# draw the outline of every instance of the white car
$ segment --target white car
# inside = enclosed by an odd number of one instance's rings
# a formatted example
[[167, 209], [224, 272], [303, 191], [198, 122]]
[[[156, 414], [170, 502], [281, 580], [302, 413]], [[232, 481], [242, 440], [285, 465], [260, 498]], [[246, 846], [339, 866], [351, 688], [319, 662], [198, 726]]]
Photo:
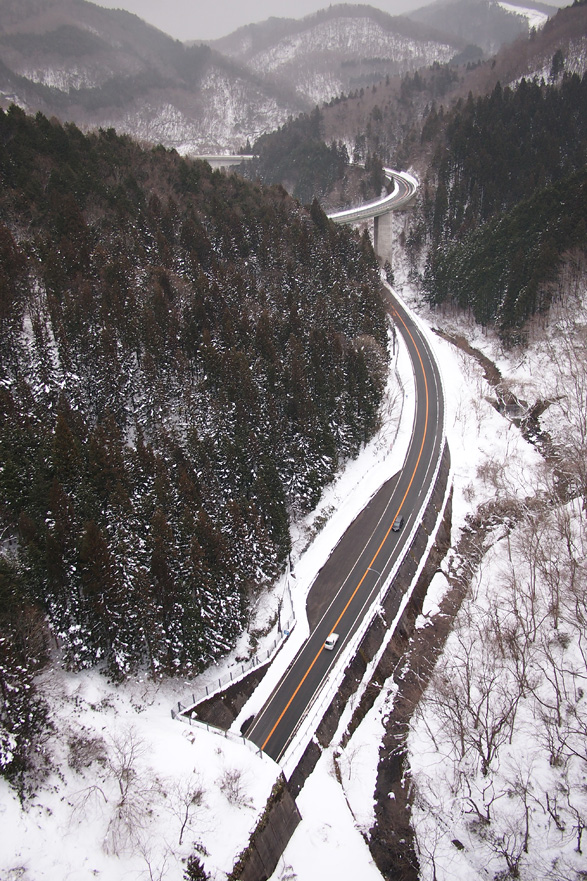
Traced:
[[324, 648], [328, 650], [333, 650], [335, 646], [339, 639], [339, 634], [332, 632], [327, 638], [324, 644]]

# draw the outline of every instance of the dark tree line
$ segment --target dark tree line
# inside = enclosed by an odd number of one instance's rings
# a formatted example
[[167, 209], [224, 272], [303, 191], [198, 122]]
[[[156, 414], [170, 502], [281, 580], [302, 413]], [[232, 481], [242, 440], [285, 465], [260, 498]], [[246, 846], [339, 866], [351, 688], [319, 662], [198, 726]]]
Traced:
[[[481, 323], [495, 322], [505, 335], [522, 325], [529, 317], [549, 307], [548, 283], [555, 275], [563, 253], [587, 246], [585, 207], [587, 124], [587, 77], [565, 76], [560, 86], [522, 80], [517, 89], [503, 88], [498, 84], [490, 96], [461, 102], [445, 124], [445, 137], [434, 164], [435, 188], [428, 190], [424, 208], [424, 225], [430, 248], [425, 277], [425, 291], [432, 304], [449, 300], [471, 309]], [[439, 131], [435, 111], [427, 120], [423, 136]]]
[[[16, 630], [23, 609], [42, 623], [46, 615], [67, 665], [77, 668], [101, 663], [115, 677], [147, 665], [154, 674], [197, 671], [228, 649], [246, 622], [251, 595], [280, 571], [290, 550], [289, 516], [314, 504], [344, 457], [354, 455], [376, 427], [387, 358], [387, 326], [370, 242], [330, 223], [316, 203], [307, 213], [280, 188], [264, 189], [159, 148], [147, 151], [110, 130], [89, 135], [39, 116], [33, 119], [14, 107], [0, 115], [0, 522], [2, 536], [16, 539], [16, 552], [0, 557], [0, 681], [7, 690], [4, 656], [32, 674], [42, 655], [28, 652]], [[10, 730], [10, 711], [6, 698], [0, 722]]]
[[312, 114], [303, 114], [287, 123], [275, 132], [263, 135], [255, 143], [252, 148], [257, 158], [243, 170], [246, 174], [267, 184], [282, 183], [302, 204], [310, 204], [314, 198], [321, 200], [327, 195], [334, 183], [342, 178], [350, 161], [345, 144], [333, 142], [329, 146], [323, 141], [321, 111], [316, 107]]

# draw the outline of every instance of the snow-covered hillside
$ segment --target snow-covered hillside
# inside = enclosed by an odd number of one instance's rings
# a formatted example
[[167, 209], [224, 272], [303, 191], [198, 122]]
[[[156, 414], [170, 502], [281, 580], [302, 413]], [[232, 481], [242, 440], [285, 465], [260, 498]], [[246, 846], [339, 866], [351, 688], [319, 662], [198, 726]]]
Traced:
[[247, 38], [247, 32], [215, 43], [219, 52], [207, 46], [185, 46], [124, 12], [92, 6], [84, 0], [47, 0], [39, 5], [31, 0], [24, 0], [16, 20], [0, 5], [0, 107], [15, 102], [30, 113], [38, 112], [76, 123], [82, 129], [111, 127], [142, 140], [158, 142], [186, 153], [233, 152], [282, 125], [286, 120], [340, 94], [431, 63], [448, 61], [460, 47], [419, 24], [389, 17], [369, 7], [335, 7], [281, 29], [279, 38], [261, 42]]
[[[215, 881], [226, 872], [245, 841], [275, 778], [276, 770], [241, 747], [183, 726], [168, 715], [171, 703], [193, 687], [195, 682], [181, 683], [180, 695], [168, 684], [157, 689], [146, 682], [115, 689], [93, 673], [45, 675], [42, 683], [57, 724], [49, 746], [53, 758], [52, 774], [23, 815], [17, 800], [2, 783], [0, 802], [6, 839], [12, 842], [11, 850], [3, 850], [0, 874], [4, 877], [51, 879], [72, 872], [78, 880], [106, 871], [109, 878], [127, 878], [130, 871], [140, 878], [156, 877], [156, 871], [172, 881], [180, 881], [185, 858], [195, 843]], [[495, 871], [517, 858], [521, 878], [537, 879], [537, 866], [546, 867], [566, 849], [568, 869], [579, 859], [573, 850], [583, 812], [582, 802], [555, 783], [559, 776], [566, 787], [576, 779], [540, 757], [540, 739], [532, 741], [532, 720], [520, 712], [522, 740], [503, 745], [500, 778], [453, 774], [458, 767], [454, 757], [447, 761], [449, 742], [435, 726], [434, 691], [424, 706], [412, 733], [412, 771], [415, 773], [416, 837], [424, 879], [484, 878], [481, 866], [490, 863]], [[348, 715], [297, 800], [304, 817], [272, 878], [314, 881], [317, 865], [325, 873], [334, 867], [340, 881], [380, 877], [362, 836], [372, 824], [378, 750], [396, 687], [388, 682], [373, 708], [344, 748], [340, 745]], [[477, 363], [454, 346], [430, 335], [441, 361], [448, 394], [447, 422], [454, 469], [453, 542], [455, 547], [467, 521], [465, 516], [481, 504], [506, 493], [522, 502], [549, 484], [539, 452], [522, 438], [518, 429], [488, 401], [492, 394]], [[420, 313], [431, 324], [465, 336], [497, 361], [512, 390], [531, 401], [549, 396], [553, 402], [543, 420], [555, 439], [570, 438], [569, 415], [579, 411], [584, 402], [572, 342], [581, 344], [580, 324], [561, 311], [552, 320], [549, 333], [538, 330], [529, 351], [506, 356], [487, 334], [479, 334], [475, 325], [454, 315]], [[388, 455], [403, 411], [403, 431], [407, 438], [411, 418], [409, 371], [402, 367], [406, 401], [402, 412], [391, 386], [382, 432], [352, 465], [348, 477], [333, 485], [305, 525], [300, 523], [291, 558], [297, 577], [292, 583], [303, 609], [303, 594], [322, 562], [325, 547], [362, 502], [366, 472], [369, 482], [395, 463]], [[500, 606], [507, 609], [508, 594], [503, 594], [504, 585], [511, 584], [511, 559], [530, 545], [518, 527], [508, 540], [508, 531], [497, 529], [454, 638], [462, 647], [472, 621], [478, 623], [488, 612], [487, 588], [500, 584]], [[118, 811], [120, 764], [128, 755], [121, 750], [121, 738], [135, 746], [130, 807], [140, 821], [128, 835], [127, 814]], [[584, 671], [576, 643], [566, 639], [569, 628], [561, 617], [559, 641], [540, 643], [541, 651], [556, 649], [574, 677], [573, 693], [577, 701]], [[581, 541], [581, 513], [575, 505], [550, 510], [547, 516], [568, 524], [570, 542]], [[437, 610], [445, 581], [442, 575], [434, 582], [420, 626], [425, 627]], [[256, 627], [272, 617], [281, 586], [260, 607]], [[399, 271], [396, 272], [405, 297], [417, 304], [417, 295]], [[332, 518], [304, 554], [308, 536], [317, 533], [312, 522]], [[476, 807], [490, 813], [487, 829], [470, 812]], [[454, 800], [454, 785], [469, 786], [465, 800]], [[229, 840], [214, 831], [228, 823], [236, 834]], [[524, 822], [529, 822], [528, 854], [524, 851]], [[517, 576], [523, 586], [524, 567], [518, 562]], [[458, 562], [453, 550], [446, 560], [452, 567]], [[548, 801], [549, 786], [555, 786], [555, 801]], [[52, 844], [66, 837], [67, 849]], [[549, 544], [555, 539], [555, 530], [548, 530]], [[231, 797], [230, 780], [239, 784]], [[579, 410], [569, 406], [571, 392]], [[186, 818], [182, 845], [177, 844]], [[568, 724], [580, 716], [566, 715]]]
[[118, 112], [113, 108], [101, 124], [102, 128], [114, 127], [119, 133], [126, 133], [140, 141], [162, 144], [168, 148], [173, 148], [183, 155], [204, 155], [212, 153], [237, 153], [248, 140], [253, 141], [266, 131], [278, 128], [293, 114], [291, 105], [284, 104], [243, 78], [229, 75], [224, 69], [211, 67], [203, 78], [198, 94], [193, 96], [177, 91], [170, 94], [152, 94], [146, 101], [136, 102]]
[[17, 17], [11, 15], [12, 7], [0, 4], [0, 107], [7, 108], [12, 101], [30, 113], [40, 111], [46, 116], [74, 122], [83, 130], [113, 127], [140, 140], [154, 142], [187, 153], [234, 152], [263, 133], [279, 127], [287, 118], [311, 107], [288, 84], [278, 87], [270, 77], [262, 77], [205, 46], [185, 46], [128, 14], [72, 0], [23, 0]]
[[543, 27], [549, 16], [542, 11], [530, 7], [526, 7], [515, 4], [500, 2], [498, 5], [507, 11], [527, 18], [528, 22], [528, 27], [536, 29]]
[[351, 59], [362, 57], [377, 58], [394, 63], [402, 70], [407, 70], [437, 61], [444, 62], [450, 59], [454, 53], [454, 45], [418, 40], [384, 30], [375, 22], [367, 18], [359, 19], [341, 16], [332, 21], [322, 22], [313, 28], [280, 41], [270, 48], [251, 57], [250, 64], [257, 72], [272, 72], [289, 67], [302, 55], [324, 55], [338, 52], [348, 65]]
[[300, 96], [318, 103], [326, 101], [339, 94], [383, 79], [388, 75], [399, 74], [438, 62], [445, 63], [457, 53], [458, 41], [451, 42], [404, 20], [393, 19], [365, 6], [361, 15], [355, 7], [340, 6], [323, 13], [294, 22], [287, 33], [278, 33], [274, 39], [259, 39], [251, 26], [217, 42], [218, 47], [226, 54], [246, 64], [258, 74], [264, 76], [271, 75], [294, 86]]
[[[302, 73], [296, 84], [298, 91], [307, 95], [317, 102], [325, 101], [353, 86], [353, 78], [360, 81], [360, 68], [364, 63], [362, 59], [378, 59], [382, 74], [396, 74], [414, 70], [435, 63], [446, 63], [455, 53], [454, 46], [430, 41], [422, 42], [396, 34], [383, 32], [373, 21], [340, 18], [333, 22], [326, 22], [311, 31], [281, 42], [271, 49], [254, 57], [250, 63], [257, 72], [270, 72], [291, 80], [302, 66]], [[300, 66], [300, 57], [305, 58], [305, 63]]]
[[[10, 851], [0, 849], [0, 877], [48, 881], [71, 874], [78, 881], [88, 881], [100, 872], [111, 881], [160, 877], [172, 881], [181, 881], [187, 857], [196, 850], [214, 881], [225, 878], [256, 824], [280, 768], [240, 742], [172, 720], [170, 711], [178, 700], [234, 667], [238, 657], [249, 651], [249, 633], [244, 633], [234, 651], [222, 663], [193, 680], [168, 680], [156, 683], [142, 677], [116, 688], [97, 672], [63, 673], [58, 665], [47, 670], [39, 683], [48, 699], [55, 728], [44, 747], [51, 760], [49, 775], [23, 811], [15, 793], [0, 779], [0, 808], [5, 838], [13, 843]], [[276, 609], [288, 578], [298, 615], [304, 615], [305, 596], [322, 564], [344, 530], [370, 497], [400, 465], [409, 441], [413, 404], [409, 359], [403, 349], [390, 374], [381, 429], [357, 460], [348, 463], [312, 513], [295, 523], [292, 556], [295, 579], [286, 574], [268, 594], [261, 595], [252, 628], [266, 629], [258, 651], [275, 638]], [[368, 851], [348, 812], [341, 811], [341, 791], [333, 777], [329, 793], [345, 836], [341, 857], [359, 873], [369, 859]], [[122, 804], [119, 779], [124, 766], [130, 770], [127, 800]], [[316, 824], [318, 801], [303, 813], [307, 820]], [[303, 638], [303, 621], [289, 639]], [[399, 368], [406, 400], [395, 374]], [[372, 867], [369, 877], [374, 881], [379, 873]]]
[[0, 878], [45, 881], [68, 877], [83, 881], [98, 877], [116, 881], [159, 879], [182, 881], [188, 857], [197, 852], [213, 878], [225, 878], [248, 840], [280, 771], [268, 757], [262, 758], [236, 742], [202, 731], [196, 732], [171, 718], [170, 709], [176, 695], [168, 687], [137, 679], [126, 687], [113, 688], [100, 673], [66, 674], [58, 669], [47, 669], [40, 682], [50, 702], [54, 731], [43, 746], [51, 760], [50, 773], [24, 810], [5, 780], [0, 780], [0, 814], [3, 830], [0, 851]]
[[[557, 79], [566, 74], [576, 74], [582, 77], [587, 69], [587, 36], [581, 34], [568, 40], [560, 50], [562, 59], [562, 66], [557, 75]], [[551, 79], [553, 72], [553, 56], [545, 54], [541, 57], [534, 57], [530, 58], [523, 74], [515, 77], [508, 85], [514, 86], [518, 84], [522, 78], [529, 79], [543, 80], [547, 82]]]
[[[48, 879], [71, 870], [80, 880], [101, 869], [114, 879], [135, 871], [140, 879], [164, 870], [169, 881], [179, 881], [188, 849], [196, 841], [206, 869], [219, 881], [250, 831], [276, 772], [247, 749], [171, 721], [168, 706], [195, 684], [184, 682], [179, 695], [168, 685], [155, 690], [147, 683], [113, 689], [94, 674], [65, 675], [59, 683], [44, 679], [56, 719], [61, 719], [53, 745], [55, 761], [62, 761], [61, 779], [51, 777], [25, 816], [7, 789], [1, 789], [4, 828], [15, 847], [3, 855], [2, 870], [8, 878], [17, 868], [22, 878]], [[457, 766], [440, 749], [440, 734], [433, 726], [434, 696], [414, 726], [412, 764], [415, 775], [417, 847], [424, 879], [481, 879], [488, 860], [496, 872], [507, 862], [493, 829], [524, 845], [516, 830], [524, 821], [523, 792], [527, 793], [530, 823], [529, 854], [520, 849], [519, 877], [537, 879], [537, 864], [545, 867], [563, 853], [555, 841], [566, 842], [571, 864], [578, 863], [572, 849], [577, 839], [576, 816], [582, 817], [580, 800], [559, 795], [549, 818], [545, 785], [562, 771], [537, 760], [528, 725], [523, 730], [523, 754], [508, 747], [504, 773], [509, 768], [513, 779], [469, 778], [482, 800], [460, 802], [449, 795], [447, 773]], [[341, 881], [380, 878], [364, 839], [372, 823], [378, 752], [387, 716], [393, 709], [395, 686], [390, 681], [347, 745], [340, 745], [348, 713], [298, 799], [303, 818], [271, 881], [315, 881], [317, 866], [323, 874], [334, 870]], [[441, 361], [448, 395], [448, 430], [454, 468], [453, 542], [455, 547], [472, 509], [496, 497], [496, 486], [521, 501], [536, 489], [535, 478], [545, 481], [541, 455], [488, 400], [492, 393], [475, 361], [457, 348], [430, 335]], [[409, 368], [400, 363], [406, 399], [402, 409], [391, 386], [382, 432], [324, 497], [305, 525], [300, 522], [292, 553], [294, 601], [303, 609], [303, 596], [329, 545], [362, 502], [364, 485], [395, 466], [389, 452], [396, 436], [398, 416], [402, 415], [402, 435], [408, 436], [411, 417]], [[427, 322], [466, 336], [497, 360], [512, 389], [530, 398], [559, 392], [559, 404], [549, 410], [548, 427], [562, 436], [567, 396], [561, 398], [554, 364], [562, 366], [565, 346], [542, 334], [528, 352], [507, 357], [467, 320], [421, 312]], [[117, 794], [117, 744], [131, 732], [137, 747], [134, 809], [140, 811], [146, 791], [153, 802], [133, 836], [118, 841], [119, 857], [112, 853], [112, 833], [126, 829], [116, 818]], [[483, 587], [503, 584], [509, 556], [530, 545], [497, 528], [455, 637], [463, 645], [463, 625], [484, 615], [488, 600]], [[440, 574], [434, 583], [419, 626], [425, 627], [437, 611], [446, 581]], [[571, 527], [572, 542], [580, 540], [580, 512], [571, 506], [559, 510]], [[272, 617], [281, 586], [259, 606], [256, 627]], [[491, 814], [486, 835], [470, 813], [472, 801]], [[230, 774], [241, 784], [236, 802], [227, 797]], [[313, 523], [331, 518], [305, 553], [308, 536], [316, 533]], [[417, 305], [417, 294], [397, 272], [404, 295]], [[215, 834], [229, 819], [235, 838]], [[190, 783], [201, 793], [186, 811]], [[576, 652], [571, 643], [559, 640], [557, 652]], [[187, 815], [182, 847], [177, 844], [182, 823]], [[67, 849], [52, 846], [66, 834]], [[475, 839], [490, 855], [475, 851]], [[446, 565], [457, 563], [453, 550]]]

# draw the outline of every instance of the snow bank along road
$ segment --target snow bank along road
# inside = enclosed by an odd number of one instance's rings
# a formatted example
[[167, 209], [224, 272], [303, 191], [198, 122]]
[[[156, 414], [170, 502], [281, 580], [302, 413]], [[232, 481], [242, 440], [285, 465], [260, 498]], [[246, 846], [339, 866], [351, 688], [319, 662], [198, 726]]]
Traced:
[[389, 212], [404, 207], [414, 196], [417, 186], [416, 180], [408, 174], [385, 168], [384, 172], [388, 179], [394, 182], [394, 187], [391, 193], [382, 198], [364, 203], [357, 207], [327, 214], [330, 219], [339, 224], [345, 224], [363, 221], [380, 216]]
[[[402, 470], [395, 481], [390, 481], [379, 491], [387, 493], [382, 514], [380, 493], [378, 506], [369, 504], [360, 515], [360, 531], [353, 530], [353, 542], [349, 542], [348, 533], [341, 540], [345, 553], [345, 571], [341, 576], [340, 587], [286, 673], [245, 735], [278, 763], [283, 760], [299, 726], [310, 710], [341, 651], [352, 637], [377, 594], [385, 577], [399, 557], [407, 551], [409, 537], [414, 525], [420, 520], [443, 446], [444, 428], [444, 401], [439, 369], [426, 339], [402, 303], [395, 297], [390, 297], [392, 315], [409, 351], [415, 378], [416, 407], [411, 440]], [[333, 651], [324, 650], [324, 641], [333, 630], [341, 636]], [[399, 532], [391, 528], [400, 514], [405, 520]], [[394, 583], [390, 589], [400, 592], [410, 586]], [[312, 590], [319, 591], [319, 575]]]

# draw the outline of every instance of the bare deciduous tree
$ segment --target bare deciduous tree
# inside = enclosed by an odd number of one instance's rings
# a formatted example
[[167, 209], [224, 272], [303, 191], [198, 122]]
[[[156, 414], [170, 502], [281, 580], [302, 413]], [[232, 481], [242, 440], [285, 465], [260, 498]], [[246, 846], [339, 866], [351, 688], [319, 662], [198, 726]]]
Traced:
[[200, 777], [194, 771], [192, 775], [176, 781], [171, 782], [167, 788], [169, 803], [169, 808], [180, 823], [180, 827], [178, 843], [181, 847], [186, 828], [191, 822], [192, 817], [198, 808], [203, 806], [204, 800], [204, 788]]
[[230, 804], [241, 807], [246, 806], [251, 806], [251, 799], [246, 795], [242, 769], [237, 768], [226, 768], [218, 781], [218, 785]]
[[494, 641], [487, 630], [487, 620], [481, 624], [470, 618], [467, 622], [467, 628], [459, 629], [456, 634], [456, 642], [449, 656], [442, 661], [434, 675], [429, 695], [446, 733], [452, 736], [460, 761], [472, 751], [480, 761], [482, 775], [487, 776], [500, 747], [510, 738], [520, 697], [520, 691], [506, 667], [497, 663]]
[[108, 826], [104, 843], [106, 852], [118, 855], [129, 849], [133, 850], [141, 845], [141, 833], [145, 829], [151, 814], [153, 799], [160, 794], [160, 787], [157, 780], [150, 778], [141, 763], [146, 751], [145, 745], [132, 726], [123, 732], [117, 732], [110, 737], [108, 747], [107, 767], [118, 788], [119, 796]]
[[154, 848], [144, 841], [140, 841], [137, 846], [137, 850], [142, 857], [144, 861], [148, 875], [149, 881], [163, 881], [168, 873], [168, 866], [171, 855], [167, 849], [163, 852], [158, 848]]

